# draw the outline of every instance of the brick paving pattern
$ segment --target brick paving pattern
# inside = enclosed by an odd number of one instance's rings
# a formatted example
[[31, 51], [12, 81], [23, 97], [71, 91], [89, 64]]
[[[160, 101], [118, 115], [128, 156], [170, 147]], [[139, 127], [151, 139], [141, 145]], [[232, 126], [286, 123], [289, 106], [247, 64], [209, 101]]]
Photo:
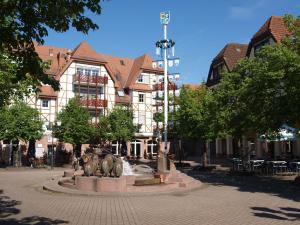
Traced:
[[174, 225], [178, 224], [197, 225], [220, 225], [224, 224], [233, 225], [243, 224], [252, 225], [265, 225], [272, 224], [276, 225], [295, 224], [300, 224], [300, 194], [299, 189], [291, 184], [280, 184], [275, 181], [264, 183], [266, 181], [247, 180], [221, 176], [219, 177], [209, 174], [195, 175], [205, 182], [204, 187], [195, 191], [184, 193], [156, 195], [150, 196], [119, 196], [115, 197], [103, 196], [74, 196], [43, 191], [41, 187], [42, 183], [54, 177], [62, 175], [62, 170], [49, 171], [40, 169], [20, 171], [10, 171], [0, 170], [0, 195], [0, 225], [15, 224], [78, 224], [125, 225], [129, 224], [136, 225]]

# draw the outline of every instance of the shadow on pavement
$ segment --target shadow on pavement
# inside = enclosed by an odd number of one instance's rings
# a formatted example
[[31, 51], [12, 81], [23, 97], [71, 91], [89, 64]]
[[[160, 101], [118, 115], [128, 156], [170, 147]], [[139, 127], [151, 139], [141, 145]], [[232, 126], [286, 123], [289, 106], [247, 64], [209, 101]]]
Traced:
[[265, 207], [251, 207], [251, 208], [253, 211], [254, 216], [265, 218], [274, 219], [278, 220], [295, 221], [300, 220], [300, 210], [296, 208], [286, 207], [287, 208], [281, 207], [280, 210], [276, 210]]
[[222, 186], [228, 186], [237, 187], [237, 190], [244, 192], [249, 192], [254, 193], [258, 192], [272, 194], [272, 195], [300, 202], [300, 190], [298, 186], [294, 182], [290, 180], [285, 180], [277, 179], [273, 177], [263, 177], [252, 175], [253, 176], [239, 175], [235, 175], [230, 173], [226, 171], [216, 171], [208, 172], [194, 171], [192, 170], [187, 172], [187, 174], [203, 182], [211, 185]]
[[3, 225], [33, 225], [31, 224], [40, 225], [60, 224], [64, 224], [68, 223], [68, 221], [58, 220], [57, 219], [53, 220], [49, 218], [36, 216], [21, 218], [23, 219], [17, 219], [13, 218], [13, 216], [18, 214], [22, 211], [20, 209], [16, 208], [17, 206], [22, 204], [22, 202], [10, 199], [10, 197], [3, 195], [4, 191], [0, 189], [0, 224]]

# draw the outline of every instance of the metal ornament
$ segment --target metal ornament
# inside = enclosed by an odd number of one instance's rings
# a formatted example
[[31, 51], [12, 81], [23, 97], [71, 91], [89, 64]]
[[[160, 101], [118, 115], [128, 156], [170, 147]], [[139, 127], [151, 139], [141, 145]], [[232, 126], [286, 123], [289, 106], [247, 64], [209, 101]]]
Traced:
[[164, 11], [166, 12], [161, 12], [160, 15], [160, 20], [161, 24], [166, 25], [168, 25], [170, 21], [170, 11]]

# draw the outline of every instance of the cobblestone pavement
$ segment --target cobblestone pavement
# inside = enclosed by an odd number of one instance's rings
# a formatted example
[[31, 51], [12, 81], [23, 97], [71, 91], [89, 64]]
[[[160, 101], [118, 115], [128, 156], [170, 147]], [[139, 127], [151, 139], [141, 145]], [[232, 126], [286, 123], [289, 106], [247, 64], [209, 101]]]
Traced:
[[[193, 174], [205, 182], [204, 188], [187, 193], [145, 196], [111, 197], [72, 196], [63, 194], [57, 194], [46, 192], [41, 189], [41, 184], [48, 179], [62, 174], [62, 170], [51, 171], [40, 169], [21, 171], [10, 171], [0, 170], [0, 224], [86, 224], [119, 225], [133, 224], [138, 225], [182, 224], [193, 225], [219, 225], [226, 224], [230, 225], [245, 224], [249, 225], [288, 224], [300, 224], [300, 193], [298, 189], [290, 184], [280, 184], [275, 181], [264, 181], [237, 179], [227, 176], [217, 176], [210, 174]], [[248, 189], [247, 182], [251, 183]]]

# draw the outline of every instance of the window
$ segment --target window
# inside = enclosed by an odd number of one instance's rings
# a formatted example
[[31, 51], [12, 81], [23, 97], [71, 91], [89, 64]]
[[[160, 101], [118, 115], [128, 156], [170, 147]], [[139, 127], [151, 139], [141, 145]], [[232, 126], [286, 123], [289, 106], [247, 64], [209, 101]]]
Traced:
[[94, 76], [98, 76], [99, 72], [98, 70], [92, 70], [92, 75]]
[[140, 75], [138, 79], [139, 84], [140, 83], [144, 83], [144, 75]]
[[85, 69], [84, 71], [86, 76], [90, 76], [91, 74], [91, 70], [89, 69]]
[[104, 110], [105, 109], [101, 108], [99, 110], [99, 116], [104, 116]]
[[104, 89], [101, 85], [99, 88], [99, 94], [104, 94]]
[[48, 130], [52, 130], [53, 126], [53, 123], [51, 122], [46, 122], [44, 123], [46, 130], [50, 131]]
[[124, 60], [120, 60], [120, 64], [124, 66], [125, 64]]
[[42, 100], [42, 107], [44, 108], [48, 108], [49, 106], [49, 100]]
[[123, 90], [119, 90], [117, 91], [118, 95], [118, 96], [123, 97], [125, 96], [125, 94]]
[[138, 124], [145, 124], [146, 117], [145, 114], [139, 114], [138, 120]]
[[79, 75], [83, 75], [83, 68], [77, 68], [77, 74]]
[[255, 54], [264, 46], [270, 44], [270, 42], [268, 38], [267, 40], [265, 40], [259, 43], [254, 46], [254, 54]]
[[144, 103], [145, 101], [145, 94], [139, 94], [139, 103]]

